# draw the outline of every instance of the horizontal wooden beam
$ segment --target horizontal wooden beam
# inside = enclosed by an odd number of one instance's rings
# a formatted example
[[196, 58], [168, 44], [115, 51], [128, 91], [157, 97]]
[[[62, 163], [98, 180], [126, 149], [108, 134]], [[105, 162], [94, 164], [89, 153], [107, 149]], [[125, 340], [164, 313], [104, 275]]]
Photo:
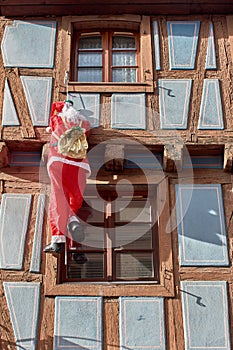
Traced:
[[226, 14], [233, 13], [233, 2], [228, 0], [221, 2], [207, 0], [205, 1], [186, 1], [182, 0], [178, 1], [151, 1], [145, 2], [141, 1], [136, 2], [128, 1], [127, 2], [120, 0], [112, 2], [106, 1], [83, 1], [75, 2], [71, 1], [64, 3], [64, 1], [58, 1], [54, 2], [50, 1], [39, 1], [35, 2], [29, 1], [15, 1], [0, 1], [0, 14], [7, 17], [22, 16], [47, 16], [88, 15], [94, 15], [99, 14], [104, 15], [115, 14], [119, 15], [123, 13], [128, 14], [159, 15], [163, 15], [170, 14], [175, 15], [181, 14], [185, 15], [194, 14]]

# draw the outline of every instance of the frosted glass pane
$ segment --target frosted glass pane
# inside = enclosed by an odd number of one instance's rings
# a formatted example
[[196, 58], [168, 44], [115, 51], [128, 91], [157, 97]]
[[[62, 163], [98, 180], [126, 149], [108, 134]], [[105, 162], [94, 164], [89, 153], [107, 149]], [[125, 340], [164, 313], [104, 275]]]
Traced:
[[129, 203], [125, 200], [118, 200], [116, 201], [115, 218], [116, 222], [128, 221], [129, 222], [135, 221], [140, 222], [147, 222], [147, 223], [151, 221], [151, 206], [149, 200], [148, 202], [144, 201], [132, 201]]
[[136, 47], [135, 43], [135, 39], [134, 37], [118, 36], [113, 36], [112, 40], [112, 48], [115, 49], [131, 49]]
[[130, 68], [125, 68], [121, 69], [117, 68], [112, 70], [112, 81], [115, 82], [136, 82], [136, 69]]
[[94, 68], [92, 69], [79, 68], [78, 71], [78, 81], [81, 82], [101, 82], [102, 80], [102, 69], [96, 68], [95, 70]]
[[[129, 239], [131, 233], [131, 235], [132, 241], [127, 244], [121, 246], [121, 249], [133, 250], [140, 249], [152, 249], [152, 231], [150, 230], [144, 234], [144, 231], [141, 231], [141, 235], [136, 237], [136, 240], [134, 237], [134, 229], [132, 232], [129, 228], [127, 233], [127, 238]], [[135, 230], [137, 229], [135, 226]], [[122, 240], [123, 242], [123, 239]]]
[[151, 225], [149, 224], [138, 224], [134, 225], [130, 224], [130, 225], [121, 226], [115, 228], [115, 239], [113, 239], [113, 242], [114, 246], [123, 249], [127, 248], [130, 246], [135, 248], [136, 249], [149, 249], [152, 247], [151, 244]]
[[85, 238], [82, 244], [83, 249], [86, 249], [91, 250], [96, 249], [101, 250], [99, 249], [104, 249], [104, 228], [88, 224], [89, 225], [84, 225], [84, 228]]
[[153, 276], [153, 265], [152, 254], [150, 253], [142, 253], [126, 254], [122, 254], [120, 253], [116, 255], [116, 278], [130, 279], [143, 278], [152, 278]]
[[[103, 223], [104, 221], [104, 202], [99, 199], [95, 198], [87, 199], [85, 197], [85, 200], [88, 205], [87, 209], [90, 213], [86, 221], [91, 224], [92, 223]], [[85, 207], [84, 208], [85, 210]]]
[[136, 64], [136, 57], [135, 53], [129, 52], [117, 52], [119, 53], [114, 52], [112, 58], [113, 56], [113, 66], [135, 66]]
[[81, 67], [89, 67], [93, 66], [102, 67], [102, 53], [96, 53], [94, 52], [90, 53], [84, 52], [86, 53], [79, 53], [78, 60], [78, 66]]
[[88, 279], [97, 278], [103, 278], [104, 276], [104, 254], [98, 253], [85, 253], [86, 262], [83, 264], [78, 264], [75, 260], [75, 253], [69, 253], [68, 256], [68, 261], [67, 272], [68, 278], [90, 278]]
[[90, 37], [81, 37], [79, 40], [79, 50], [89, 50], [98, 49], [102, 49], [102, 37], [100, 36], [92, 36]]

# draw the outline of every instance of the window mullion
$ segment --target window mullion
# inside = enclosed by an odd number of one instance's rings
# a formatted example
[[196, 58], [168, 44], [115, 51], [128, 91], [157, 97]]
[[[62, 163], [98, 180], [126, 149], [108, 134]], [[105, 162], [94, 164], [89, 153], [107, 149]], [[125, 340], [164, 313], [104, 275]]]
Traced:
[[[153, 234], [152, 235], [152, 239], [153, 257], [153, 267], [155, 280], [159, 278], [159, 272], [158, 267], [157, 258], [159, 254], [159, 245], [158, 236], [158, 232], [155, 232], [156, 229], [158, 231], [157, 225], [153, 225], [151, 229], [152, 229]], [[151, 214], [152, 216], [152, 223], [153, 223], [157, 222], [158, 218], [157, 206], [155, 200], [155, 198], [151, 198], [150, 201], [152, 202], [153, 199], [154, 203], [151, 203], [152, 212]]]
[[107, 255], [106, 259], [107, 271], [107, 278], [108, 280], [112, 280], [113, 276], [112, 277], [113, 273], [112, 254], [112, 249], [113, 241], [114, 237], [112, 237], [113, 221], [112, 223], [112, 204], [109, 200], [106, 205], [106, 218], [105, 216], [106, 222], [105, 227], [106, 243], [106, 247]]
[[102, 45], [103, 51], [103, 82], [108, 82], [109, 80], [109, 58], [110, 54], [109, 49], [109, 34], [108, 32], [104, 32], [102, 37], [103, 43], [103, 47]]

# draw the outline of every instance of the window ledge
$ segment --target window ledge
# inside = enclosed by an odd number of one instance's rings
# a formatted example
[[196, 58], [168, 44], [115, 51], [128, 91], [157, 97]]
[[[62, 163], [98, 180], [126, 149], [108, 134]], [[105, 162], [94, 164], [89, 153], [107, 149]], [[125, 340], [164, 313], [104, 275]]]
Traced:
[[[101, 82], [92, 82], [88, 83], [76, 82], [69, 82], [68, 87], [68, 91], [69, 93], [76, 92], [95, 92], [93, 93], [102, 92], [108, 93], [117, 92], [153, 92], [154, 90], [153, 84], [152, 82], [144, 83], [123, 83]], [[66, 87], [61, 87], [63, 88], [59, 91], [62, 93], [66, 93]]]
[[173, 283], [168, 283], [171, 281], [167, 280], [168, 284], [165, 286], [156, 283], [152, 283], [136, 284], [137, 283], [129, 284], [118, 284], [111, 282], [111, 285], [102, 284], [98, 283], [82, 283], [76, 282], [59, 284], [51, 288], [46, 288], [45, 292], [46, 296], [54, 297], [58, 295], [80, 296], [85, 295], [92, 296], [99, 295], [103, 295], [108, 297], [119, 296], [153, 296], [174, 297], [175, 293], [174, 292]]

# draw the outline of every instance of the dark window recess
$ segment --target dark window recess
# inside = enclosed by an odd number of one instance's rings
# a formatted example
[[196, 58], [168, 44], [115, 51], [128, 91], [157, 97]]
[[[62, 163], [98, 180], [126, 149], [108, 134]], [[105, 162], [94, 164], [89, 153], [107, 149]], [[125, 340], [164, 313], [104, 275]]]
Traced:
[[39, 151], [32, 151], [28, 152], [24, 151], [25, 152], [19, 151], [11, 151], [9, 155], [9, 165], [12, 166], [38, 166], [42, 165], [41, 162], [41, 152]]
[[183, 168], [190, 168], [199, 169], [203, 168], [210, 169], [223, 169], [224, 155], [224, 150], [223, 146], [219, 145], [218, 147], [212, 148], [205, 148], [201, 150], [201, 151], [194, 148], [188, 148], [188, 152], [186, 151], [183, 155]]
[[139, 68], [138, 64], [139, 56], [139, 41], [138, 34], [133, 32], [128, 32], [101, 31], [99, 32], [86, 33], [74, 32], [74, 43], [72, 75], [72, 80], [80, 82], [121, 82], [134, 83], [139, 81]]
[[136, 168], [149, 169], [161, 170], [163, 166], [163, 156], [162, 152], [160, 153], [152, 151], [147, 150], [146, 148], [141, 151], [135, 150], [125, 150], [125, 154], [124, 167], [126, 169], [132, 169]]
[[214, 169], [222, 169], [223, 167], [223, 155], [191, 155], [188, 157], [184, 157], [183, 169], [184, 168], [192, 168], [197, 169], [201, 168]]
[[111, 189], [107, 186], [99, 192], [101, 196], [90, 192], [85, 195], [85, 201], [82, 208], [79, 213], [79, 217], [84, 220], [85, 232], [85, 240], [80, 244], [68, 240], [67, 250], [61, 258], [61, 282], [75, 281], [158, 281], [158, 254], [159, 250], [158, 245], [158, 236], [156, 216], [156, 188], [148, 190], [145, 185], [139, 185], [140, 190], [135, 187], [129, 191], [122, 186], [116, 194], [116, 189]]

